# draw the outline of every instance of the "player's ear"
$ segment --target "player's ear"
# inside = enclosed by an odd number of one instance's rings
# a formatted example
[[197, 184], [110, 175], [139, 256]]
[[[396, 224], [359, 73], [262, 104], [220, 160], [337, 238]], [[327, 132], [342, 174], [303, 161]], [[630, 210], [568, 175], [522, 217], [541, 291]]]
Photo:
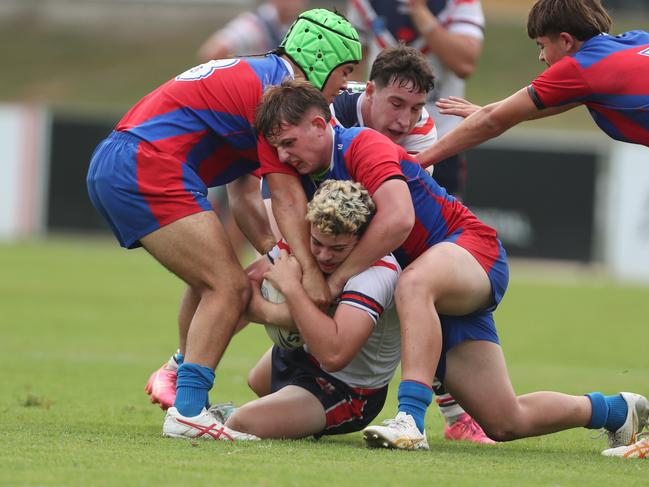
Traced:
[[561, 42], [561, 46], [564, 51], [568, 54], [574, 54], [579, 48], [577, 39], [571, 34], [567, 32], [562, 32], [558, 35]]
[[376, 90], [376, 86], [374, 82], [372, 81], [368, 81], [366, 85], [365, 94], [365, 96], [371, 99], [371, 98], [374, 94]]
[[311, 121], [312, 125], [320, 130], [324, 130], [328, 127], [328, 123], [325, 119], [325, 118], [320, 115], [314, 115]]

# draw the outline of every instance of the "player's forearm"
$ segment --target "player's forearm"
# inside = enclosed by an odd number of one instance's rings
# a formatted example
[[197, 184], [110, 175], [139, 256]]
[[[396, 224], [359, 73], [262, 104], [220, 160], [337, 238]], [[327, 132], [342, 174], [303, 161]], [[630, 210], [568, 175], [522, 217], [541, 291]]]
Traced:
[[276, 173], [267, 176], [271, 193], [272, 207], [274, 215], [283, 238], [288, 242], [292, 253], [299, 261], [303, 271], [308, 272], [318, 268], [309, 246], [309, 228], [305, 218], [307, 202], [305, 194], [298, 178], [290, 175]]
[[228, 197], [230, 205], [230, 210], [238, 226], [249, 241], [259, 253], [263, 254], [269, 251], [276, 243], [259, 189], [259, 179], [251, 175], [246, 175], [227, 185]]
[[480, 144], [501, 134], [510, 127], [499, 123], [491, 116], [495, 103], [484, 107], [472, 114], [451, 131], [445, 135], [429, 148], [416, 155], [418, 161], [423, 167], [427, 167]]
[[252, 301], [244, 316], [245, 319], [256, 323], [272, 325], [291, 331], [298, 331], [289, 308], [286, 303], [275, 304], [264, 300], [264, 302], [256, 303], [252, 307]]
[[414, 214], [406, 214], [400, 211], [391, 211], [385, 207], [378, 210], [366, 232], [354, 249], [341, 265], [333, 272], [329, 278], [340, 289], [348, 279], [366, 269], [386, 255], [398, 248], [406, 239], [411, 231], [414, 223]]
[[412, 7], [411, 16], [416, 28], [426, 43], [430, 51], [439, 58], [441, 62], [461, 78], [465, 78], [471, 75], [475, 69], [482, 49], [482, 44], [480, 40], [469, 36], [452, 33], [442, 26], [425, 4]]
[[284, 296], [294, 322], [301, 335], [308, 347], [310, 353], [314, 355], [323, 368], [328, 371], [339, 370], [345, 366], [339, 361], [346, 347], [335, 320], [316, 307], [310, 299], [301, 285], [297, 283], [284, 289]]

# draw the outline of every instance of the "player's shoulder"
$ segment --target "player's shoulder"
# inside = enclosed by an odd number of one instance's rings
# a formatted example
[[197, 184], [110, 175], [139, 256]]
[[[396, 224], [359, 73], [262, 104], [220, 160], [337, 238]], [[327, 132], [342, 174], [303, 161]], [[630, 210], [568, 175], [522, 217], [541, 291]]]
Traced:
[[344, 91], [336, 96], [331, 106], [332, 115], [337, 124], [341, 125], [344, 127], [352, 127], [360, 125], [358, 110], [359, 102], [362, 93], [349, 93], [348, 91]]
[[383, 257], [364, 270], [353, 276], [348, 280], [345, 286], [346, 291], [361, 290], [369, 294], [380, 294], [393, 292], [396, 283], [402, 270], [394, 255], [390, 254]]
[[409, 133], [404, 138], [400, 145], [410, 154], [415, 154], [421, 152], [437, 141], [438, 136], [437, 129], [433, 118], [424, 107], [422, 115], [417, 123]]
[[391, 273], [400, 274], [402, 270], [396, 258], [391, 253], [376, 261], [369, 269], [386, 270]]

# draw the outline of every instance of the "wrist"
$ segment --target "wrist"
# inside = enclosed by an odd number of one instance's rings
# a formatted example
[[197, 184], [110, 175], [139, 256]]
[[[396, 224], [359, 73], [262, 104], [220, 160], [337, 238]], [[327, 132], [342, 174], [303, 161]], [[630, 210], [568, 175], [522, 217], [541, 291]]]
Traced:
[[418, 33], [422, 36], [427, 36], [438, 28], [440, 24], [432, 15], [429, 19], [419, 23], [417, 26]]
[[304, 289], [300, 281], [291, 279], [283, 284], [281, 290], [282, 294], [286, 297], [293, 297], [301, 293], [304, 293]]
[[271, 251], [276, 244], [276, 239], [272, 236], [267, 236], [262, 243], [262, 248], [258, 249], [260, 254], [266, 254]]
[[349, 279], [346, 279], [341, 275], [334, 272], [328, 278], [329, 284], [330, 282], [330, 287], [332, 286], [337, 289], [342, 289], [347, 281]]

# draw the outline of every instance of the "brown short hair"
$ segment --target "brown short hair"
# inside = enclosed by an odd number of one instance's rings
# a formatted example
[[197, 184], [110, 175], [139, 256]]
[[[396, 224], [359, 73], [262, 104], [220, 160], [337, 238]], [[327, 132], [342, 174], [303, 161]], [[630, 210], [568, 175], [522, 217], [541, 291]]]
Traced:
[[580, 41], [584, 41], [602, 33], [608, 33], [612, 23], [611, 19], [599, 0], [537, 0], [530, 11], [527, 26], [528, 34], [531, 39], [547, 36], [555, 36], [563, 32], [569, 33]]
[[399, 45], [383, 49], [376, 58], [371, 67], [369, 79], [382, 88], [393, 82], [398, 83], [399, 87], [403, 87], [412, 84], [414, 91], [427, 93], [434, 88], [434, 76], [431, 68], [425, 56], [417, 49], [400, 43]]
[[281, 130], [281, 125], [285, 123], [297, 126], [302, 120], [306, 112], [313, 108], [317, 108], [328, 123], [331, 118], [331, 113], [326, 99], [322, 93], [305, 80], [298, 80], [286, 79], [279, 85], [268, 88], [264, 94], [261, 103], [257, 108], [254, 119], [254, 128], [267, 139], [277, 136]]

